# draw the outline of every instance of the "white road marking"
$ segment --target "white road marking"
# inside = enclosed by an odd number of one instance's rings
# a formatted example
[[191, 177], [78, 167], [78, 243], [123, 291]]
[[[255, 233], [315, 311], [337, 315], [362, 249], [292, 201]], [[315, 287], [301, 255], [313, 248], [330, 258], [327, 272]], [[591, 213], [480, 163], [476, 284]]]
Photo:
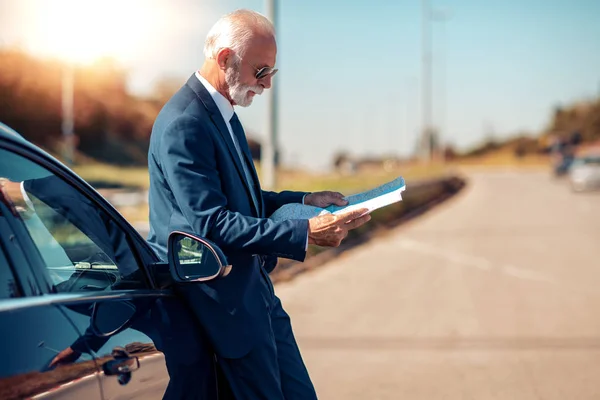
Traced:
[[475, 268], [482, 270], [499, 272], [518, 279], [550, 283], [555, 283], [555, 280], [541, 273], [512, 265], [498, 265], [485, 258], [458, 252], [448, 249], [409, 239], [401, 239], [397, 244], [406, 250], [410, 250], [436, 257], [463, 266]]

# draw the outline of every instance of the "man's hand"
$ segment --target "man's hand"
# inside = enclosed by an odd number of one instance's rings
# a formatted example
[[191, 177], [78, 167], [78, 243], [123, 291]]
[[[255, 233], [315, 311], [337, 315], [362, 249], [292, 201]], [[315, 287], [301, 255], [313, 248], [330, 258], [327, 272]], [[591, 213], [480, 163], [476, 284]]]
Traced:
[[81, 353], [72, 349], [71, 347], [68, 347], [62, 351], [53, 359], [49, 365], [50, 368], [54, 367], [58, 365], [69, 364], [75, 362], [81, 355]]
[[340, 206], [344, 206], [348, 204], [348, 202], [341, 193], [337, 192], [329, 191], [322, 191], [308, 194], [304, 199], [304, 204], [323, 208], [333, 204]]
[[343, 239], [347, 236], [349, 231], [358, 227], [369, 221], [372, 217], [368, 214], [364, 215], [369, 209], [360, 209], [337, 215], [327, 214], [309, 219], [309, 229], [308, 234], [309, 244], [314, 244], [327, 247], [338, 247], [341, 243]]
[[25, 200], [21, 191], [21, 183], [11, 181], [5, 178], [0, 178], [0, 189], [5, 199], [9, 202], [9, 206], [13, 206], [14, 212], [23, 213], [27, 208]]

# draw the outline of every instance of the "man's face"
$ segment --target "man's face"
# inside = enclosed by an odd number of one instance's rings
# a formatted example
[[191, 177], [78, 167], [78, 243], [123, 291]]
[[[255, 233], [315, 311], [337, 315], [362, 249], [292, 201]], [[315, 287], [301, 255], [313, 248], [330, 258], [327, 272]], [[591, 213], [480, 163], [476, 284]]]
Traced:
[[254, 96], [262, 94], [263, 90], [271, 88], [271, 81], [272, 77], [268, 76], [261, 79], [256, 78], [257, 71], [264, 67], [271, 67], [275, 66], [277, 48], [275, 38], [269, 35], [255, 35], [249, 43], [246, 53], [241, 57], [233, 53], [229, 62], [229, 66], [225, 72], [225, 79], [228, 86], [229, 95], [235, 104], [244, 107], [248, 107], [252, 102]]

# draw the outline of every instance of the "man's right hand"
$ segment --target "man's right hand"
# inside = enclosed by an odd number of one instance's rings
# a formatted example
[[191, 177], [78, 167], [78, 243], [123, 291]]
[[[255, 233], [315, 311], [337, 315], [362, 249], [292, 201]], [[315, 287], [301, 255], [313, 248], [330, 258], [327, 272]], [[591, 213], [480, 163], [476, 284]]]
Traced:
[[347, 236], [349, 231], [358, 227], [369, 221], [371, 218], [370, 214], [362, 215], [369, 211], [366, 209], [360, 209], [337, 215], [331, 214], [326, 214], [309, 219], [309, 227], [308, 236], [309, 244], [314, 244], [326, 247], [338, 247], [341, 243], [343, 239]]
[[18, 213], [24, 212], [27, 208], [27, 206], [21, 190], [21, 182], [14, 182], [6, 178], [0, 177], [0, 191], [2, 191], [1, 195], [8, 201], [10, 207], [13, 208], [13, 212]]

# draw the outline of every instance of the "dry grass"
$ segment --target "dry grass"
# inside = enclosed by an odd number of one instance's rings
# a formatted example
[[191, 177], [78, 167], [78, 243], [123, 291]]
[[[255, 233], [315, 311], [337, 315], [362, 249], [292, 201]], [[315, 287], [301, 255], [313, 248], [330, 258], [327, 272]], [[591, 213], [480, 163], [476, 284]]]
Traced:
[[[512, 151], [500, 150], [484, 156], [458, 160], [446, 163], [434, 162], [428, 165], [417, 163], [404, 164], [386, 168], [380, 167], [369, 167], [350, 175], [331, 172], [318, 173], [314, 172], [283, 170], [279, 171], [275, 190], [319, 191], [324, 190], [339, 191], [346, 195], [356, 193], [379, 185], [400, 176], [405, 177], [408, 191], [412, 182], [443, 176], [457, 169], [467, 169], [471, 167], [490, 167], [507, 166], [521, 168], [548, 168], [551, 160], [546, 156], [529, 156], [519, 159], [515, 158]], [[76, 167], [73, 169], [87, 181], [114, 184], [146, 190], [149, 186], [149, 180], [147, 168], [140, 167], [134, 168], [124, 168], [103, 164], [95, 163]], [[142, 204], [134, 207], [122, 207], [119, 211], [131, 222], [146, 222], [148, 217], [148, 204]], [[260, 165], [256, 166], [260, 176]]]
[[72, 169], [84, 179], [89, 182], [99, 182], [122, 185], [128, 187], [132, 187], [146, 189], [149, 187], [149, 180], [148, 169], [145, 167], [120, 167], [108, 164], [95, 163], [76, 166]]
[[[351, 175], [344, 175], [336, 173], [312, 173], [297, 171], [279, 171], [276, 190], [284, 190], [313, 191], [330, 190], [339, 191], [346, 195], [356, 193], [379, 185], [400, 176], [404, 177], [408, 186], [415, 181], [442, 176], [446, 170], [441, 164], [433, 164], [428, 166], [415, 164], [384, 169], [372, 167]], [[142, 189], [147, 189], [149, 185], [148, 173], [146, 168], [121, 168], [109, 165], [99, 164], [92, 164], [84, 166], [74, 167], [75, 171], [87, 181], [115, 184]], [[141, 204], [137, 206], [120, 207], [119, 211], [129, 222], [145, 222], [148, 218], [148, 204]]]
[[[446, 170], [439, 164], [433, 164], [429, 166], [415, 164], [392, 168], [370, 168], [351, 175], [344, 175], [336, 173], [312, 173], [300, 171], [279, 171], [276, 190], [298, 190], [305, 191], [336, 190], [351, 193], [359, 191], [391, 180], [398, 176], [403, 176], [407, 181], [439, 176]], [[145, 189], [149, 188], [149, 178], [147, 168], [140, 167], [132, 168], [126, 168], [99, 163], [73, 167], [74, 171], [87, 181], [121, 185], [127, 187]], [[258, 165], [259, 175], [261, 169]]]
[[453, 161], [448, 165], [459, 167], [480, 166], [497, 167], [538, 168], [547, 168], [551, 164], [550, 157], [546, 155], [528, 155], [522, 158], [515, 157], [513, 151], [509, 149], [505, 150], [501, 150], [477, 157], [472, 157]]
[[424, 165], [415, 164], [395, 167], [386, 169], [373, 167], [362, 170], [354, 174], [349, 175], [345, 175], [337, 173], [311, 173], [299, 171], [284, 171], [280, 172], [276, 188], [278, 190], [288, 190], [311, 191], [332, 190], [339, 191], [345, 194], [353, 194], [379, 185], [392, 180], [399, 176], [403, 176], [409, 186], [411, 181], [414, 181], [436, 177], [443, 175], [446, 171], [445, 167], [440, 164]]

